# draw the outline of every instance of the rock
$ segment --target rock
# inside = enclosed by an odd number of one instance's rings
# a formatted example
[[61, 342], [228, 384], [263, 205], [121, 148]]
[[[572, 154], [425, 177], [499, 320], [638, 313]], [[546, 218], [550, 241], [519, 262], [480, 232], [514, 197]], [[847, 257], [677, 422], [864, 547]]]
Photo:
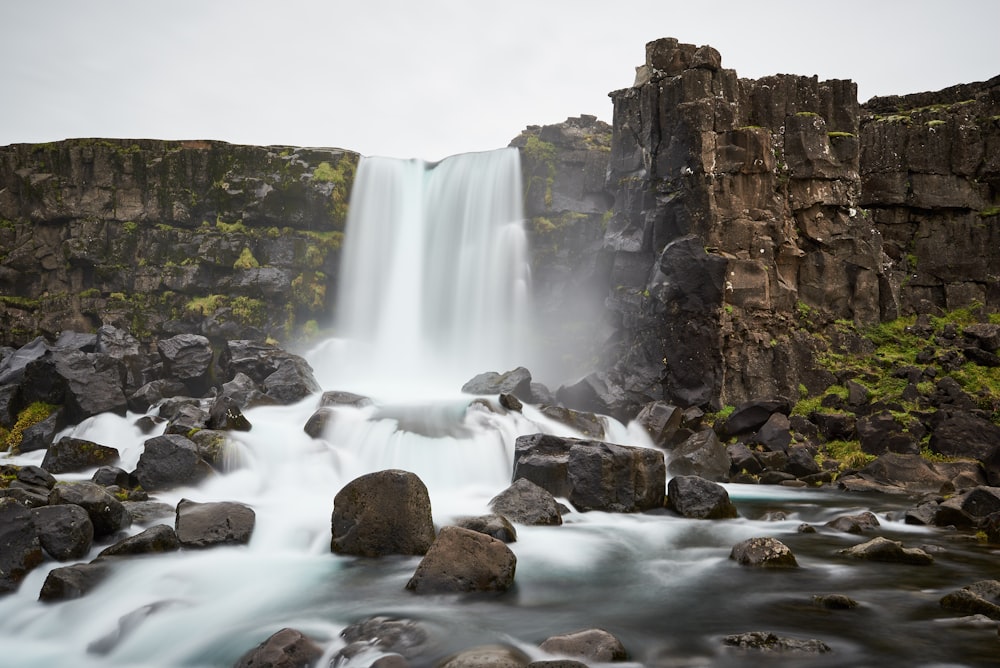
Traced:
[[741, 565], [766, 568], [794, 568], [798, 567], [797, 561], [789, 548], [777, 539], [768, 537], [761, 537], [744, 540], [734, 546], [729, 557]]
[[37, 529], [40, 543], [45, 552], [57, 561], [67, 561], [83, 558], [90, 550], [94, 536], [94, 526], [87, 512], [80, 506], [68, 504], [35, 508], [31, 510]]
[[947, 482], [947, 478], [939, 473], [933, 466], [919, 455], [887, 452], [860, 470], [859, 475], [867, 480], [916, 492], [935, 492], [941, 489], [942, 485]]
[[179, 334], [172, 337], [158, 340], [156, 346], [166, 375], [183, 383], [196, 394], [205, 389], [214, 356], [214, 352], [208, 338], [195, 334]]
[[361, 476], [347, 484], [335, 497], [331, 523], [332, 529], [331, 551], [341, 554], [374, 557], [390, 554], [421, 555], [427, 552], [435, 538], [430, 501], [425, 485], [414, 473], [398, 470], [387, 470]]
[[605, 434], [605, 425], [602, 419], [593, 413], [582, 412], [559, 406], [543, 406], [541, 410], [542, 414], [551, 419], [561, 423], [579, 432], [582, 436], [597, 439], [603, 438]]
[[684, 414], [683, 410], [664, 401], [654, 401], [646, 404], [640, 411], [635, 419], [647, 432], [655, 445], [666, 448], [670, 447], [673, 443], [672, 439], [682, 425]]
[[32, 511], [11, 498], [0, 498], [0, 595], [15, 591], [28, 573], [43, 561], [42, 545], [39, 540]]
[[173, 521], [176, 512], [175, 507], [165, 503], [153, 501], [126, 501], [122, 503], [132, 519], [133, 523], [139, 525], [145, 525], [164, 518], [171, 518]]
[[17, 450], [23, 454], [28, 452], [47, 449], [52, 445], [54, 437], [64, 426], [62, 412], [57, 410], [41, 421], [23, 430], [20, 444], [17, 446]]
[[684, 517], [696, 519], [722, 519], [738, 517], [738, 513], [727, 492], [722, 486], [715, 483], [696, 476], [679, 476], [671, 479], [667, 487], [667, 507], [672, 509]]
[[91, 478], [91, 482], [105, 487], [116, 486], [124, 489], [133, 486], [129, 473], [118, 467], [114, 466], [102, 466], [96, 470]]
[[82, 507], [87, 513], [93, 526], [95, 539], [102, 539], [130, 526], [131, 518], [120, 501], [110, 494], [102, 487], [89, 481], [69, 482], [60, 482], [54, 486], [49, 495], [49, 505], [72, 504]]
[[901, 542], [887, 539], [883, 537], [877, 537], [867, 542], [839, 551], [839, 553], [852, 558], [874, 561], [919, 565], [931, 565], [934, 560], [930, 555], [918, 548], [904, 548]]
[[823, 654], [833, 650], [823, 642], [815, 639], [802, 640], [786, 637], [781, 637], [769, 632], [748, 632], [741, 634], [726, 636], [723, 643], [728, 646], [761, 651], [783, 653], [787, 652]]
[[20, 387], [21, 400], [25, 405], [38, 401], [63, 406], [63, 416], [67, 424], [77, 424], [89, 417], [108, 411], [124, 416], [127, 409], [127, 403], [122, 385], [120, 362], [105, 355], [85, 353], [73, 350], [51, 350], [26, 364]]
[[56, 478], [49, 472], [38, 466], [28, 465], [19, 468], [16, 474], [16, 480], [27, 485], [51, 490], [56, 483]]
[[99, 557], [163, 553], [179, 550], [181, 545], [176, 532], [171, 526], [161, 524], [124, 539], [105, 549], [99, 553]]
[[82, 597], [103, 581], [110, 571], [110, 565], [108, 561], [102, 560], [56, 568], [50, 571], [43, 583], [39, 596], [39, 601], [48, 602], [69, 600]]
[[373, 401], [368, 397], [345, 391], [326, 391], [321, 395], [319, 406], [321, 408], [325, 407], [346, 406], [356, 408], [362, 408], [373, 405]]
[[801, 445], [796, 445], [791, 447], [787, 451], [787, 460], [783, 469], [786, 472], [798, 478], [804, 479], [821, 473], [822, 469], [816, 461], [814, 452], [808, 447]]
[[790, 401], [780, 398], [746, 401], [736, 407], [726, 420], [723, 429], [723, 433], [730, 436], [735, 436], [759, 430], [774, 413], [782, 413], [787, 416], [791, 411]]
[[493, 512], [502, 516], [513, 522], [530, 525], [562, 525], [562, 520], [559, 505], [551, 493], [545, 489], [525, 478], [518, 478], [505, 490], [489, 501], [489, 507]]
[[496, 514], [491, 514], [482, 516], [459, 518], [455, 520], [455, 525], [467, 529], [480, 532], [506, 543], [516, 542], [516, 531], [514, 527], [506, 517]]
[[505, 409], [510, 411], [519, 412], [523, 411], [523, 404], [515, 395], [508, 393], [501, 393], [498, 398], [499, 404]]
[[276, 403], [261, 391], [256, 382], [245, 373], [237, 372], [232, 379], [221, 386], [220, 397], [227, 397], [243, 408], [249, 408], [261, 405], [267, 405]]
[[1000, 620], [1000, 580], [982, 580], [945, 595], [940, 601], [940, 605], [947, 610], [969, 614], [980, 614], [985, 615], [995, 620]]
[[569, 408], [578, 411], [610, 415], [624, 421], [628, 419], [623, 413], [622, 401], [615, 389], [609, 385], [606, 375], [599, 373], [590, 373], [577, 382], [569, 385], [565, 385], [557, 389], [556, 398], [560, 403]]
[[[222, 545], [234, 545], [249, 544], [255, 524], [255, 512], [249, 507], [239, 503], [227, 502], [197, 503], [183, 498], [177, 505], [175, 526], [176, 536], [181, 546], [188, 548], [204, 548]], [[169, 544], [169, 536], [163, 537], [163, 544]]]
[[304, 426], [303, 431], [314, 439], [322, 437], [325, 430], [335, 416], [335, 412], [332, 408], [326, 407], [321, 407], [314, 412]]
[[289, 355], [281, 361], [275, 371], [266, 377], [261, 384], [265, 394], [270, 398], [283, 405], [296, 403], [314, 394], [320, 393], [322, 389], [314, 377], [312, 369], [303, 358], [293, 355]]
[[470, 394], [483, 395], [512, 394], [526, 401], [530, 400], [532, 396], [531, 389], [531, 374], [525, 367], [518, 367], [505, 373], [485, 372], [477, 375], [464, 384], [461, 391]]
[[899, 424], [891, 413], [884, 411], [876, 415], [859, 419], [856, 426], [858, 436], [862, 450], [868, 454], [881, 455], [887, 452], [894, 452], [904, 454], [919, 454], [919, 447], [915, 438]]
[[541, 643], [540, 649], [548, 653], [582, 659], [598, 663], [607, 663], [628, 660], [628, 653], [620, 640], [610, 633], [602, 629], [587, 629], [568, 634], [554, 636], [550, 637]]
[[554, 496], [566, 497], [579, 511], [600, 510], [614, 512], [638, 512], [662, 507], [666, 472], [663, 453], [658, 450], [619, 445], [605, 442], [560, 437], [546, 434], [519, 436], [515, 444], [513, 479], [526, 478], [550, 492]]
[[115, 449], [82, 439], [64, 437], [48, 448], [41, 464], [41, 468], [53, 474], [57, 474], [80, 471], [90, 468], [114, 464], [119, 460], [119, 452]]
[[816, 424], [822, 436], [827, 440], [849, 440], [855, 438], [856, 434], [856, 420], [855, 416], [849, 414], [835, 413], [825, 413], [815, 412], [810, 415], [810, 419]]
[[859, 534], [863, 533], [867, 530], [879, 527], [880, 523], [877, 518], [873, 513], [867, 511], [856, 515], [848, 516], [841, 516], [827, 522], [824, 526], [843, 532], [855, 534]]
[[775, 412], [770, 415], [767, 420], [749, 440], [749, 444], [758, 444], [768, 451], [775, 452], [787, 452], [791, 439], [790, 422], [787, 414], [779, 412]]
[[709, 480], [720, 482], [728, 481], [732, 462], [726, 447], [719, 440], [713, 429], [702, 429], [688, 438], [671, 452], [667, 469], [668, 473], [672, 476], [694, 475]]
[[283, 628], [272, 635], [256, 647], [245, 654], [234, 664], [234, 668], [301, 668], [305, 666], [311, 666], [320, 659], [323, 653], [322, 647], [299, 631], [289, 628]]
[[97, 331], [95, 341], [95, 351], [102, 354], [118, 359], [122, 359], [140, 355], [140, 342], [128, 332], [110, 325], [103, 325]]
[[243, 414], [239, 404], [231, 398], [221, 394], [213, 402], [209, 412], [209, 417], [206, 425], [211, 429], [220, 430], [249, 431], [252, 426], [248, 419]]
[[986, 351], [995, 353], [1000, 347], [1000, 324], [990, 323], [975, 323], [967, 325], [963, 328], [963, 333], [966, 338], [974, 343], [980, 348]]
[[478, 532], [453, 526], [444, 526], [440, 531], [405, 588], [420, 594], [479, 592], [504, 592], [513, 585], [517, 558], [504, 542]]
[[962, 528], [971, 528], [977, 526], [983, 520], [992, 513], [1000, 512], [1000, 488], [984, 486], [977, 487], [946, 499], [939, 504], [934, 513], [933, 524], [940, 526], [954, 526]]
[[134, 475], [142, 487], [148, 491], [160, 490], [182, 485], [190, 485], [198, 483], [211, 473], [211, 469], [207, 462], [201, 457], [197, 445], [189, 439], [178, 434], [166, 434], [145, 441], [143, 451], [139, 458]]
[[522, 650], [510, 645], [487, 645], [465, 650], [443, 660], [438, 664], [438, 668], [523, 668], [528, 665], [530, 658]]
[[739, 442], [726, 446], [726, 451], [731, 463], [730, 471], [731, 475], [736, 475], [743, 474], [752, 476], [760, 474], [764, 468], [753, 452], [744, 443]]
[[[186, 436], [194, 431], [208, 428], [208, 423], [210, 416], [208, 410], [202, 406], [201, 402], [195, 400], [180, 402], [175, 406], [164, 430], [164, 435], [175, 435]], [[161, 406], [161, 415], [163, 410], [166, 404]]]
[[374, 616], [348, 626], [340, 634], [349, 647], [356, 644], [366, 647], [375, 646], [383, 651], [396, 653], [410, 659], [415, 658], [426, 653], [429, 640], [429, 635], [422, 624], [413, 620], [392, 618], [384, 616]]
[[161, 403], [164, 399], [182, 396], [188, 392], [188, 388], [178, 380], [171, 378], [164, 378], [150, 381], [136, 389], [128, 398], [128, 405], [129, 409], [139, 413], [144, 413], [152, 407]]
[[950, 457], [965, 457], [985, 462], [995, 455], [1000, 447], [1000, 427], [985, 419], [964, 411], [940, 411], [942, 418], [934, 425], [929, 444], [931, 451]]
[[813, 600], [818, 606], [828, 610], [846, 610], [856, 608], [858, 605], [857, 601], [843, 594], [832, 594], [828, 595], [816, 595]]

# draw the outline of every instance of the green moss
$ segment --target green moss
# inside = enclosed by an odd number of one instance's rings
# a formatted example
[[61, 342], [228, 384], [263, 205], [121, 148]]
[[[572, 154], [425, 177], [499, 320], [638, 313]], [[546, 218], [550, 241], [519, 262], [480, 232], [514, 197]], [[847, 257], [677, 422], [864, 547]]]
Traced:
[[194, 298], [187, 302], [184, 307], [185, 311], [204, 316], [209, 316], [215, 313], [222, 306], [226, 299], [225, 295], [214, 294], [202, 297]]
[[801, 117], [817, 117], [821, 116], [818, 113], [809, 111], [800, 111], [796, 112], [796, 116]]
[[936, 127], [947, 124], [945, 120], [937, 119], [933, 119], [926, 122], [925, 125], [928, 127]]
[[1000, 215], [1000, 206], [993, 206], [979, 211], [978, 215], [982, 218], [992, 217]]
[[133, 221], [127, 221], [122, 224], [123, 231], [127, 234], [133, 234], [137, 231], [138, 227], [137, 223]]
[[101, 296], [101, 291], [97, 288], [89, 288], [80, 292], [78, 296], [83, 299], [94, 298]]
[[239, 296], [229, 300], [229, 305], [233, 318], [237, 321], [246, 326], [262, 327], [265, 322], [266, 314], [267, 313], [266, 304], [261, 300], [243, 296]]
[[856, 135], [850, 132], [837, 131], [827, 132], [828, 137], [832, 139], [838, 138], [855, 137]]
[[2, 446], [0, 450], [16, 452], [20, 446], [24, 431], [47, 418], [59, 408], [57, 406], [43, 402], [34, 402], [19, 412], [17, 420], [10, 430], [3, 435]]
[[233, 268], [236, 269], [248, 269], [260, 267], [260, 264], [253, 255], [249, 247], [244, 246], [240, 256], [234, 263]]
[[247, 229], [244, 225], [241, 218], [233, 223], [224, 222], [221, 217], [217, 217], [215, 225], [216, 230], [224, 234], [247, 234]]

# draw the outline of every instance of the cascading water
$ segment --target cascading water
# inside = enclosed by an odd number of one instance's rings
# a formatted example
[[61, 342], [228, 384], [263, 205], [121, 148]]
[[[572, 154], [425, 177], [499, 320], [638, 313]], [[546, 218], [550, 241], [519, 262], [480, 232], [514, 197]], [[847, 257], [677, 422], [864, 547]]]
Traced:
[[[450, 158], [430, 169], [420, 162], [366, 159], [359, 170], [341, 280], [339, 335], [308, 355], [324, 388], [367, 393], [375, 404], [364, 408], [340, 407], [322, 439], [312, 439], [301, 429], [317, 406], [317, 396], [289, 407], [259, 407], [245, 411], [253, 430], [232, 435], [233, 470], [194, 486], [156, 494], [158, 500], [175, 507], [179, 500], [243, 502], [255, 508], [257, 521], [250, 545], [128, 558], [115, 565], [109, 578], [80, 599], [48, 604], [36, 600], [46, 574], [59, 563], [47, 562], [30, 573], [16, 593], [0, 597], [0, 666], [23, 668], [59, 666], [155, 668], [231, 666], [243, 653], [283, 627], [296, 628], [325, 646], [324, 668], [344, 645], [338, 634], [348, 625], [377, 614], [417, 620], [430, 635], [422, 655], [430, 662], [475, 645], [506, 641], [541, 659], [537, 643], [549, 636], [597, 626], [618, 635], [635, 660], [651, 666], [770, 666], [775, 657], [722, 648], [721, 636], [753, 630], [824, 640], [835, 650], [828, 655], [782, 655], [782, 666], [927, 665], [980, 665], [995, 657], [996, 630], [942, 627], [935, 619], [936, 599], [956, 582], [973, 582], [995, 565], [988, 555], [921, 527], [886, 522], [881, 532], [902, 541], [939, 544], [952, 556], [931, 570], [878, 564], [850, 565], [830, 555], [860, 540], [848, 534], [802, 534], [796, 528], [849, 512], [894, 509], [893, 500], [844, 496], [819, 490], [729, 486], [742, 515], [737, 521], [694, 521], [657, 513], [633, 515], [569, 512], [561, 527], [518, 527], [516, 589], [498, 598], [420, 597], [403, 589], [419, 558], [356, 559], [329, 553], [332, 498], [348, 481], [371, 471], [398, 467], [416, 472], [429, 487], [436, 525], [487, 511], [487, 500], [510, 484], [512, 444], [517, 434], [540, 431], [573, 434], [526, 404], [523, 414], [489, 411], [455, 389], [476, 372], [508, 369], [520, 363], [527, 279], [520, 222], [516, 150]], [[733, 543], [759, 535], [777, 536], [794, 551], [802, 568], [793, 573], [750, 572], [727, 559]], [[101, 415], [74, 428], [72, 434], [120, 449], [124, 469], [134, 468], [148, 435], [133, 425], [138, 416]], [[810, 604], [814, 594], [844, 593], [862, 602], [860, 610], [833, 613]], [[645, 446], [642, 435], [608, 420], [608, 440]], [[380, 650], [375, 647], [338, 667], [369, 666]], [[19, 456], [13, 464], [40, 464], [40, 452]], [[772, 510], [784, 511], [786, 520], [765, 521]], [[960, 651], [934, 639], [946, 632]]]

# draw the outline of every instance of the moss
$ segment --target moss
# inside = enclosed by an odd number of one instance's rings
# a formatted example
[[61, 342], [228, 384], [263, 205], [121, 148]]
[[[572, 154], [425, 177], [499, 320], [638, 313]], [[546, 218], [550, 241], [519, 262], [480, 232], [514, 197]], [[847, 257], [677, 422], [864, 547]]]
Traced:
[[187, 302], [184, 307], [184, 311], [203, 316], [209, 316], [215, 313], [223, 304], [226, 298], [224, 295], [214, 294], [202, 297], [194, 298]]
[[234, 263], [233, 268], [236, 269], [248, 269], [261, 267], [258, 261], [253, 255], [249, 247], [244, 246], [240, 256]]
[[978, 215], [982, 218], [992, 217], [1000, 215], [1000, 206], [993, 206], [979, 211]]
[[799, 117], [817, 117], [821, 116], [818, 113], [809, 111], [798, 111], [795, 115]]
[[235, 320], [246, 326], [262, 327], [264, 323], [267, 311], [265, 303], [261, 300], [243, 296], [239, 296], [230, 300], [229, 305], [232, 316]]
[[325, 304], [327, 283], [325, 274], [320, 271], [309, 271], [299, 274], [291, 283], [292, 296], [295, 303], [311, 312], [323, 311]]
[[931, 128], [940, 126], [946, 124], [946, 121], [939, 119], [932, 119], [925, 123], [926, 126]]
[[138, 224], [133, 221], [127, 221], [122, 224], [122, 228], [125, 233], [130, 235], [135, 233], [138, 228]]
[[227, 223], [222, 220], [221, 217], [217, 217], [215, 225], [216, 230], [224, 234], [247, 234], [247, 230], [241, 218], [233, 223]]
[[855, 137], [856, 135], [850, 132], [837, 131], [827, 132], [828, 137], [832, 139], [841, 138], [851, 137]]
[[17, 420], [10, 430], [4, 436], [0, 450], [16, 452], [20, 446], [24, 431], [47, 418], [59, 408], [57, 406], [43, 402], [34, 402], [19, 412]]
[[79, 297], [83, 299], [93, 298], [100, 297], [102, 293], [98, 288], [87, 288], [79, 293]]

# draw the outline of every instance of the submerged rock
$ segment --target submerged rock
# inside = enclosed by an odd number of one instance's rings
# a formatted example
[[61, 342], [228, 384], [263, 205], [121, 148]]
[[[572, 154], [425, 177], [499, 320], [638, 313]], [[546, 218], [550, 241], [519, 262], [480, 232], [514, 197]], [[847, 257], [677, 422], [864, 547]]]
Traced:
[[387, 470], [364, 475], [350, 482], [335, 496], [331, 522], [332, 534], [331, 551], [340, 554], [374, 557], [392, 554], [425, 555], [435, 538], [430, 501], [426, 486], [414, 473], [400, 470]]
[[504, 592], [513, 585], [517, 558], [504, 542], [478, 532], [453, 526], [447, 526], [442, 528], [405, 588], [420, 594], [437, 593], [488, 592]]
[[312, 666], [323, 654], [323, 648], [300, 632], [290, 628], [284, 628], [272, 635], [256, 647], [245, 654], [234, 664], [234, 668], [300, 668], [304, 666]]
[[740, 634], [727, 636], [723, 639], [725, 645], [735, 647], [770, 652], [825, 653], [833, 651], [826, 643], [816, 639], [803, 640], [787, 637], [782, 637], [770, 632], [749, 632]]
[[995, 620], [1000, 620], [1000, 580], [982, 580], [966, 586], [958, 590], [945, 595], [940, 601], [940, 605], [947, 610], [964, 613], [985, 615]]
[[789, 548], [779, 540], [769, 537], [758, 537], [742, 541], [733, 547], [730, 554], [730, 559], [734, 560], [741, 565], [765, 568], [794, 568], [798, 567], [797, 561]]
[[843, 532], [856, 534], [860, 534], [867, 530], [879, 527], [880, 523], [877, 518], [873, 513], [867, 511], [856, 515], [848, 516], [841, 516], [827, 522], [824, 526]]
[[674, 510], [684, 517], [698, 519], [722, 519], [739, 517], [735, 505], [731, 502], [727, 491], [721, 485], [696, 476], [679, 476], [671, 479], [667, 487], [667, 507]]
[[548, 653], [583, 659], [598, 663], [605, 663], [628, 660], [628, 654], [622, 642], [612, 634], [602, 629], [588, 629], [562, 635], [552, 636], [541, 643], [540, 649]]
[[929, 565], [933, 563], [933, 557], [922, 550], [917, 548], [904, 548], [901, 542], [887, 539], [883, 537], [877, 537], [867, 542], [839, 551], [839, 554], [854, 558], [875, 561], [917, 565]]
[[487, 645], [466, 650], [445, 659], [437, 666], [440, 668], [523, 668], [529, 664], [530, 658], [522, 650], [510, 645]]
[[[182, 546], [189, 548], [202, 548], [223, 545], [245, 544], [249, 543], [255, 524], [255, 513], [249, 506], [232, 502], [197, 503], [183, 498], [177, 505], [175, 528], [177, 539]], [[165, 536], [164, 546], [171, 544], [169, 536]]]

